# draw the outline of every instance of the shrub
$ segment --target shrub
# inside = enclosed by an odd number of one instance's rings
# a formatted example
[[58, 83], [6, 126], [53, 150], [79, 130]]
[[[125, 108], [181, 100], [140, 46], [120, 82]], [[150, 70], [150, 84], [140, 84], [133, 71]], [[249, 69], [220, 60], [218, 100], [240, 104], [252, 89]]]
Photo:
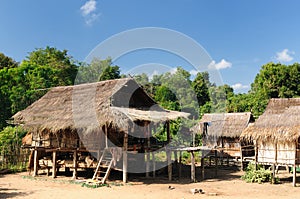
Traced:
[[[270, 169], [266, 169], [261, 166], [262, 165], [257, 165], [257, 169], [255, 169], [255, 164], [253, 163], [249, 163], [244, 175], [241, 178], [247, 182], [248, 183], [258, 183], [269, 182], [273, 182], [273, 177], [272, 172]], [[276, 177], [274, 182], [277, 183], [279, 182], [279, 179], [277, 178]]]

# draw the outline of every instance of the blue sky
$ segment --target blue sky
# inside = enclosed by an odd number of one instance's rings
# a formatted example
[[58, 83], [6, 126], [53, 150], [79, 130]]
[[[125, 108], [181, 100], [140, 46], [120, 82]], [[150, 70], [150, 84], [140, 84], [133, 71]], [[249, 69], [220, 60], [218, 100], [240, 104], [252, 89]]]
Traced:
[[[300, 11], [300, 1], [294, 0], [279, 1], [275, 0], [247, 0], [243, 1], [237, 0], [181, 0], [153, 0], [149, 1], [133, 0], [124, 1], [108, 0], [53, 0], [49, 1], [31, 0], [22, 1], [16, 0], [2, 0], [0, 8], [0, 52], [18, 61], [22, 60], [32, 51], [36, 48], [43, 48], [48, 45], [61, 49], [67, 49], [76, 60], [83, 61], [96, 46], [111, 36], [130, 29], [146, 27], [159, 27], [177, 31], [186, 35], [194, 40], [204, 48], [210, 56], [214, 65], [220, 73], [224, 83], [234, 86], [236, 92], [247, 92], [261, 66], [271, 61], [286, 64], [291, 64], [299, 61], [300, 55]], [[182, 66], [191, 71], [186, 61], [171, 54], [164, 52], [152, 50], [146, 50], [141, 52], [133, 52], [116, 60], [115, 64], [119, 65], [123, 71], [130, 70], [130, 67], [151, 63], [160, 63], [171, 67]]]

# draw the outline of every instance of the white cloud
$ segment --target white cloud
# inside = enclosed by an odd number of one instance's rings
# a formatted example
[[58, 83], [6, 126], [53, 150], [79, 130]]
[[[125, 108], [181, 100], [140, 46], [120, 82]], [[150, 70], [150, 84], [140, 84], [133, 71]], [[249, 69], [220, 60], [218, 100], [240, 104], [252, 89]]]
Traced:
[[227, 68], [230, 68], [232, 65], [233, 64], [229, 62], [224, 59], [221, 60], [221, 61], [217, 63], [213, 60], [209, 65], [208, 68], [211, 69], [215, 69], [219, 70]]
[[236, 83], [236, 84], [230, 86], [235, 90], [247, 89], [250, 87], [248, 85], [244, 85], [240, 83]]
[[200, 72], [198, 70], [194, 70], [194, 69], [189, 72], [189, 73], [194, 76], [195, 76]]
[[84, 5], [80, 7], [81, 14], [84, 18], [87, 25], [92, 25], [94, 21], [96, 21], [99, 17], [101, 15], [100, 13], [96, 13], [97, 5], [97, 1], [95, 0], [88, 0]]
[[83, 16], [86, 16], [90, 14], [96, 10], [96, 6], [97, 2], [94, 0], [91, 0], [87, 1], [83, 6], [82, 5], [80, 9]]
[[289, 51], [288, 49], [284, 49], [283, 51], [279, 52], [276, 53], [275, 59], [280, 62], [289, 62], [293, 60], [294, 58], [291, 56], [295, 54], [293, 51]]

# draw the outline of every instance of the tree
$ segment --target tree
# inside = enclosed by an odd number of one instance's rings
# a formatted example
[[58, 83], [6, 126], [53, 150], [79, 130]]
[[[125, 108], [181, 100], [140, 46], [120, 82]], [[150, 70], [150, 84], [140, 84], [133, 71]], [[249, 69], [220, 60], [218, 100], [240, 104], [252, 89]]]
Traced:
[[7, 68], [13, 68], [18, 66], [18, 63], [14, 60], [11, 58], [6, 56], [2, 53], [0, 53], [0, 69], [2, 69], [6, 67]]
[[206, 102], [210, 101], [210, 99], [207, 85], [204, 78], [203, 73], [197, 73], [196, 78], [193, 80], [192, 85], [193, 88], [196, 94], [199, 106], [203, 106]]
[[102, 60], [95, 58], [93, 59], [90, 64], [84, 63], [79, 67], [78, 72], [76, 79], [76, 84], [87, 83], [97, 82], [99, 81], [112, 79], [116, 79], [121, 77], [120, 72], [120, 68], [117, 66], [112, 66], [112, 61], [110, 57], [106, 58], [108, 59]]
[[24, 64], [28, 64], [32, 66], [46, 66], [59, 70], [59, 74], [57, 74], [60, 81], [61, 85], [69, 85], [74, 84], [74, 81], [76, 77], [78, 67], [75, 63], [71, 56], [68, 55], [68, 51], [66, 50], [59, 50], [56, 48], [47, 46], [46, 48], [38, 48], [34, 51], [30, 52], [25, 61], [24, 59]]

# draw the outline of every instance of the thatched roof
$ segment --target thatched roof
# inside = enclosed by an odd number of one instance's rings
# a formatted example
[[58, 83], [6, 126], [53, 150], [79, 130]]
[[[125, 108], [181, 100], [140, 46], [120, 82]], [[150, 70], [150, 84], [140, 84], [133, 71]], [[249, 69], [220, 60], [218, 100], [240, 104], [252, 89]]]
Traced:
[[277, 99], [270, 99], [265, 111], [257, 120], [253, 125], [249, 127], [244, 130], [241, 137], [247, 140], [259, 140], [259, 139], [276, 141], [289, 142], [298, 140], [300, 133], [300, 98], [279, 98]]
[[220, 137], [228, 137], [232, 138], [239, 137], [243, 131], [249, 124], [249, 123], [254, 121], [254, 119], [251, 113], [249, 112], [245, 112], [243, 113], [222, 113], [204, 114], [198, 124], [191, 129], [193, 132], [203, 134], [204, 126], [205, 122], [207, 125], [207, 135], [209, 136]]
[[94, 131], [106, 124], [116, 127], [126, 132], [129, 126], [135, 121], [151, 121], [156, 122], [174, 119], [180, 117], [188, 117], [187, 113], [164, 110], [151, 98], [143, 90], [132, 78], [125, 78], [123, 79], [111, 80], [79, 85], [57, 87], [53, 88], [42, 97], [24, 110], [17, 113], [13, 116], [14, 122], [18, 124], [23, 124], [25, 128], [32, 132], [50, 132], [55, 133], [64, 130], [75, 131], [79, 129], [85, 132]]

